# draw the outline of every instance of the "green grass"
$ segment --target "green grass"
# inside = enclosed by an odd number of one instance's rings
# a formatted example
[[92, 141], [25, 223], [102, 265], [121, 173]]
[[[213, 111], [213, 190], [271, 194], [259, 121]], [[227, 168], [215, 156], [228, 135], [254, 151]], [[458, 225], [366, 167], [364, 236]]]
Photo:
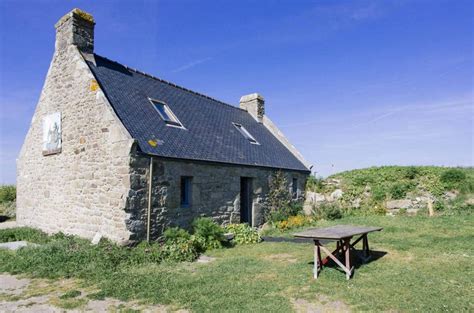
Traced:
[[16, 187], [13, 185], [0, 185], [0, 219], [11, 219], [15, 218], [16, 208]]
[[[440, 196], [443, 192], [451, 190], [457, 190], [464, 194], [474, 193], [474, 168], [470, 167], [461, 168], [455, 168], [431, 166], [384, 166], [380, 167], [373, 167], [348, 171], [335, 174], [327, 178], [341, 180], [341, 187], [345, 193], [345, 197], [349, 200], [361, 196], [369, 186], [373, 195], [372, 196], [375, 201], [381, 201], [385, 199], [399, 199], [404, 197], [408, 193], [422, 194], [424, 192], [428, 192], [435, 196]], [[314, 178], [308, 185], [309, 190], [314, 190], [320, 192], [330, 192], [337, 187], [333, 185], [325, 185], [320, 182], [317, 184]]]
[[[444, 208], [437, 213], [450, 214], [456, 214], [460, 211], [473, 211], [474, 206], [465, 201], [474, 197], [474, 167], [468, 167], [407, 166], [406, 166], [382, 166], [348, 171], [335, 174], [325, 179], [310, 177], [307, 184], [307, 190], [322, 193], [328, 195], [336, 189], [341, 189], [344, 195], [335, 204], [343, 208], [345, 214], [360, 215], [385, 214], [386, 201], [402, 199], [414, 199], [418, 197], [433, 197], [438, 208]], [[450, 200], [444, 195], [448, 192], [457, 194], [456, 199]], [[333, 179], [338, 179], [339, 183], [335, 184]], [[358, 203], [357, 207], [353, 203]]]
[[66, 299], [75, 298], [81, 295], [81, 292], [78, 290], [69, 290], [60, 296], [59, 299]]
[[320, 295], [325, 295], [331, 301], [342, 301], [355, 310], [376, 311], [474, 311], [472, 288], [474, 262], [472, 248], [474, 236], [474, 216], [456, 216], [429, 217], [396, 216], [348, 217], [334, 222], [320, 221], [317, 226], [323, 226], [342, 223], [383, 226], [384, 231], [368, 235], [372, 250], [387, 253], [382, 257], [358, 268], [353, 279], [346, 282], [345, 275], [333, 268], [325, 268], [317, 281], [312, 279], [313, 248], [311, 244], [276, 243], [260, 243], [210, 251], [205, 254], [216, 257], [215, 261], [207, 264], [189, 263], [165, 264], [155, 264], [151, 262], [129, 262], [133, 251], [122, 248], [113, 248], [109, 245], [89, 246], [79, 240], [69, 240], [69, 245], [64, 245], [65, 238], [52, 238], [40, 248], [26, 248], [16, 253], [0, 250], [0, 272], [26, 273], [32, 276], [51, 277], [77, 277], [98, 288], [101, 297], [113, 297], [123, 300], [139, 300], [157, 304], [169, 304], [198, 312], [213, 311], [289, 312], [293, 310], [291, 299], [303, 299], [317, 304]]

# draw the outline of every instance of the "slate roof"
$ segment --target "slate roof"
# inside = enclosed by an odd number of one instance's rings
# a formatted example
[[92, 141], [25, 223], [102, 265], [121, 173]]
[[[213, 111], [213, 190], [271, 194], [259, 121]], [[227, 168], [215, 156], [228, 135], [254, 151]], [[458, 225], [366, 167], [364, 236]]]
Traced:
[[[95, 64], [87, 61], [101, 88], [118, 116], [133, 138], [137, 140], [140, 150], [147, 154], [172, 158], [209, 161], [305, 171], [309, 171], [264, 125], [256, 121], [249, 113], [239, 108], [183, 88], [149, 75], [127, 67], [95, 54]], [[167, 126], [150, 102], [149, 98], [164, 101], [169, 107], [186, 129]], [[261, 145], [252, 144], [242, 136], [232, 123], [241, 123]], [[154, 140], [159, 143], [154, 147], [148, 143], [150, 139]]]

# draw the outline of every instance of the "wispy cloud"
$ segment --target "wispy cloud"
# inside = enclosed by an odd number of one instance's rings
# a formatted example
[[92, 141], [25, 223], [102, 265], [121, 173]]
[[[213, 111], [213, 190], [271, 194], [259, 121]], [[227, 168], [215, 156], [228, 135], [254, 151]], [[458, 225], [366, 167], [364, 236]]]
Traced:
[[185, 71], [196, 66], [209, 61], [213, 59], [211, 57], [207, 57], [202, 59], [196, 60], [184, 65], [173, 70], [172, 69], [172, 73], [176, 73], [180, 72]]
[[[400, 114], [412, 112], [417, 112], [418, 117], [417, 120], [420, 120], [420, 114], [436, 113], [440, 113], [442, 118], [447, 113], [465, 112], [469, 113], [474, 111], [474, 101], [471, 96], [461, 98], [458, 100], [441, 102], [428, 104], [418, 103], [408, 104], [410, 105], [389, 106], [382, 110], [361, 112], [358, 116], [351, 115], [350, 120], [358, 120], [361, 122], [350, 124], [345, 129], [351, 130], [362, 126], [366, 126], [377, 122]], [[318, 119], [280, 125], [279, 127], [283, 129], [288, 128], [298, 128], [316, 125], [323, 126], [331, 125], [341, 120], [341, 116], [338, 116], [337, 119], [329, 120], [330, 117], [324, 120]]]
[[461, 101], [459, 102], [454, 102], [440, 103], [424, 105], [407, 105], [399, 106], [394, 108], [390, 108], [386, 111], [372, 117], [360, 123], [355, 124], [350, 127], [355, 128], [366, 125], [369, 125], [400, 113], [409, 112], [418, 112], [427, 113], [443, 111], [444, 112], [449, 111], [470, 110], [472, 111], [474, 107], [474, 101]]

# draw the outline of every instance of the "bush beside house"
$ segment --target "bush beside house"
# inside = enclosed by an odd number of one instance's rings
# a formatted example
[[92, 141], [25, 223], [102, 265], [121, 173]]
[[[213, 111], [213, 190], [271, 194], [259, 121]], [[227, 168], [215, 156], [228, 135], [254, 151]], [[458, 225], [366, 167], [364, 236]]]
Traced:
[[1, 185], [0, 188], [0, 219], [8, 219], [13, 218], [15, 217], [16, 207], [16, 187], [13, 185]]

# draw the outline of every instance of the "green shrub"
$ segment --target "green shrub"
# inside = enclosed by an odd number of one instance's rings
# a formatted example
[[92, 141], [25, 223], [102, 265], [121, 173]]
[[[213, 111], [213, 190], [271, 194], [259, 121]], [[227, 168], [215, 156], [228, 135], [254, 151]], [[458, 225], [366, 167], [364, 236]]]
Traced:
[[191, 236], [189, 232], [181, 228], [177, 227], [171, 227], [173, 228], [168, 228], [163, 234], [163, 235], [165, 242], [173, 242], [177, 241], [181, 239], [188, 240], [192, 237]]
[[268, 222], [275, 223], [280, 222], [286, 220], [289, 216], [289, 214], [283, 210], [276, 210], [274, 211], [270, 211], [265, 214], [265, 220]]
[[372, 188], [372, 196], [373, 200], [378, 201], [384, 201], [386, 198], [386, 191], [383, 187], [379, 186], [376, 186]]
[[359, 187], [365, 187], [366, 185], [374, 183], [374, 178], [370, 175], [366, 175], [365, 173], [361, 172], [360, 173], [359, 173], [352, 178], [352, 184]]
[[4, 216], [10, 218], [14, 218], [16, 215], [16, 201], [10, 201], [12, 202], [8, 202], [0, 203], [0, 216]]
[[313, 209], [313, 215], [318, 219], [320, 219], [333, 220], [342, 218], [344, 214], [342, 210], [338, 205], [334, 204], [323, 204], [318, 207]]
[[0, 203], [12, 202], [16, 200], [16, 187], [13, 185], [1, 185], [0, 188]]
[[222, 247], [222, 243], [225, 241], [224, 232], [223, 228], [217, 224], [210, 218], [204, 217], [193, 220], [193, 226], [195, 239], [198, 243], [200, 245], [200, 249], [203, 251], [211, 249], [217, 249]]
[[472, 193], [474, 193], [474, 178], [470, 177], [472, 178], [467, 179], [463, 182], [461, 184], [459, 187], [459, 191], [463, 194]]
[[249, 225], [245, 223], [243, 224], [230, 224], [225, 227], [225, 230], [230, 233], [234, 234], [234, 242], [238, 244], [246, 244], [257, 243], [261, 241], [261, 238], [258, 231], [254, 228], [249, 226]]
[[295, 216], [303, 214], [303, 203], [298, 201], [293, 201], [291, 202], [290, 203], [287, 212], [289, 215], [290, 216]]
[[324, 188], [324, 179], [320, 177], [319, 178], [314, 176], [315, 175], [310, 175], [307, 180], [306, 187], [307, 190], [315, 192], [319, 192], [323, 190]]
[[165, 243], [162, 247], [163, 259], [167, 261], [178, 262], [188, 261], [190, 262], [195, 260], [199, 255], [199, 251], [201, 244], [196, 241], [194, 237], [188, 239], [182, 238], [178, 238], [172, 242]]
[[146, 263], [158, 263], [162, 262], [165, 258], [163, 251], [162, 246], [155, 242], [149, 243], [144, 241], [140, 243], [135, 247], [128, 249], [128, 255], [126, 263], [130, 265], [138, 265]]
[[390, 189], [390, 192], [392, 199], [402, 199], [406, 196], [408, 191], [410, 191], [413, 187], [413, 185], [409, 183], [397, 183], [393, 185], [392, 185]]
[[292, 199], [285, 176], [281, 171], [276, 171], [273, 175], [270, 181], [269, 192], [267, 198], [265, 217], [265, 220], [271, 222], [275, 222], [284, 220], [291, 216], [291, 212], [293, 208], [291, 207]]
[[372, 201], [368, 203], [369, 207], [368, 213], [378, 215], [384, 215], [388, 212], [387, 211], [385, 207], [381, 202], [376, 201]]
[[465, 182], [467, 177], [465, 172], [459, 169], [455, 168], [451, 169], [449, 169], [442, 173], [440, 180], [443, 184], [444, 185], [444, 189], [462, 189], [463, 192], [469, 191], [471, 189], [470, 185], [474, 184], [470, 181]]
[[466, 175], [462, 170], [453, 168], [455, 169], [450, 169], [445, 171], [441, 176], [440, 178], [441, 182], [445, 183], [446, 184], [454, 184], [459, 183], [465, 180], [466, 179]]
[[447, 207], [444, 201], [436, 201], [433, 206], [433, 208], [434, 210], [439, 212], [444, 211], [445, 211]]
[[[206, 248], [205, 241], [201, 239], [200, 235], [192, 235], [187, 231], [178, 227], [174, 227], [166, 230], [163, 235], [165, 242], [162, 248], [162, 253], [161, 257], [165, 260], [174, 262], [191, 261], [195, 260], [198, 256], [200, 251], [204, 251]], [[207, 225], [203, 226], [206, 222], [195, 222], [199, 224], [202, 233], [205, 227], [207, 232], [210, 227]]]
[[405, 178], [412, 180], [416, 178], [419, 173], [420, 172], [418, 168], [414, 166], [410, 166], [405, 169]]

